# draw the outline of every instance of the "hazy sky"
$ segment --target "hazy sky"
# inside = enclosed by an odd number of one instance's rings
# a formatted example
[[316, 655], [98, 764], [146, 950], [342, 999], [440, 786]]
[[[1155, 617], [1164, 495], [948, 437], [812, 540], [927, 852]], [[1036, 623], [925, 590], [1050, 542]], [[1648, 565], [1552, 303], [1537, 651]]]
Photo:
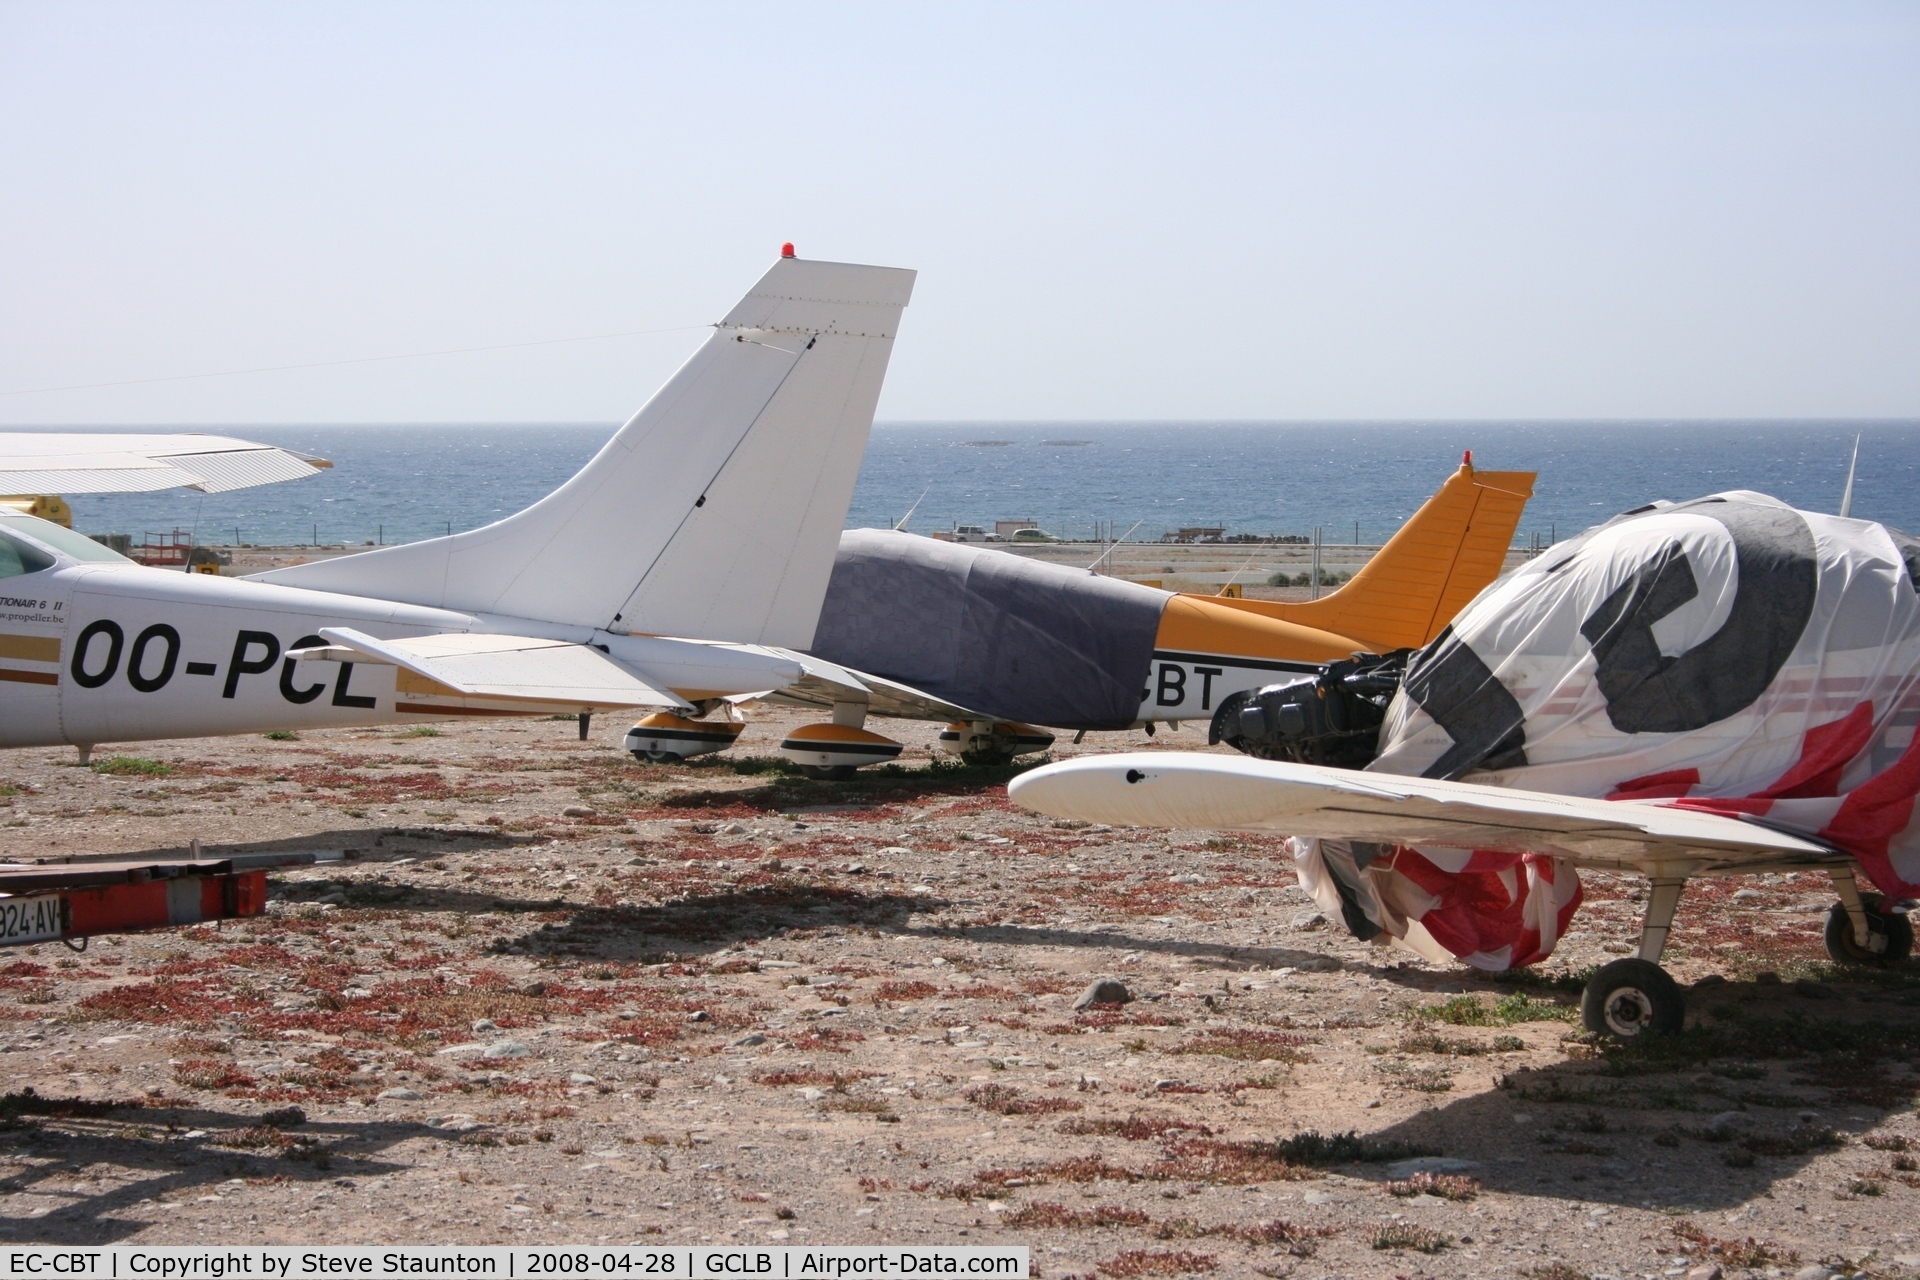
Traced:
[[[804, 255], [920, 269], [880, 411], [889, 419], [1920, 416], [1920, 8], [1912, 4], [902, 5], [83, 4], [0, 4], [0, 391], [705, 324], [721, 316], [790, 238]], [[703, 336], [689, 330], [540, 348], [95, 390], [0, 396], [0, 423], [619, 420], [639, 405]]]

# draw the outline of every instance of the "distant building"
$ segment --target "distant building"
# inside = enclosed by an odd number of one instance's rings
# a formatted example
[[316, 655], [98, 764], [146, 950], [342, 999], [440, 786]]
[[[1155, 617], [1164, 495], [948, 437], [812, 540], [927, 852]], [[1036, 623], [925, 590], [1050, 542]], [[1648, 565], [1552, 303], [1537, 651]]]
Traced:
[[1163, 535], [1162, 541], [1169, 543], [1217, 543], [1221, 541], [1225, 531], [1223, 526], [1193, 526], [1171, 531]]

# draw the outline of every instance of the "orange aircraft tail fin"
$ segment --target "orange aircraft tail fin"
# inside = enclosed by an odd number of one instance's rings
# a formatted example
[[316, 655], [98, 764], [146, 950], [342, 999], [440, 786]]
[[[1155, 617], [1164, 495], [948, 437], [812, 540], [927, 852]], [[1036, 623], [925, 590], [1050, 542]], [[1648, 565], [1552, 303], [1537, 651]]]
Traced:
[[1533, 472], [1475, 471], [1469, 458], [1347, 583], [1321, 599], [1301, 603], [1219, 599], [1219, 604], [1363, 640], [1375, 653], [1424, 645], [1434, 638], [1460, 609], [1499, 576], [1536, 476]]

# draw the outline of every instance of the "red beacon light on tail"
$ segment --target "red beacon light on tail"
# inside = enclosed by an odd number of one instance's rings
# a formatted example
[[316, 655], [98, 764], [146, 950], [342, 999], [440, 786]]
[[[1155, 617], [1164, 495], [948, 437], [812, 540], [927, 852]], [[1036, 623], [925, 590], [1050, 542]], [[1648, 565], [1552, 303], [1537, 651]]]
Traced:
[[781, 247], [781, 258], [793, 258], [796, 256], [794, 243], [790, 242], [785, 242]]

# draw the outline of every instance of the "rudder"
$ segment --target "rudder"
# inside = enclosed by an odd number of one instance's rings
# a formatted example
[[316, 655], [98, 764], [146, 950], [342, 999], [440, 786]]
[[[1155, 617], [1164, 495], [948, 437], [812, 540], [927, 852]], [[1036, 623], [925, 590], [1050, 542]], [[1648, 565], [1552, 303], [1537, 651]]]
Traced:
[[1468, 460], [1440, 488], [1345, 585], [1319, 600], [1295, 603], [1221, 599], [1215, 603], [1363, 640], [1377, 653], [1427, 644], [1459, 610], [1499, 576], [1537, 473], [1476, 471]]

